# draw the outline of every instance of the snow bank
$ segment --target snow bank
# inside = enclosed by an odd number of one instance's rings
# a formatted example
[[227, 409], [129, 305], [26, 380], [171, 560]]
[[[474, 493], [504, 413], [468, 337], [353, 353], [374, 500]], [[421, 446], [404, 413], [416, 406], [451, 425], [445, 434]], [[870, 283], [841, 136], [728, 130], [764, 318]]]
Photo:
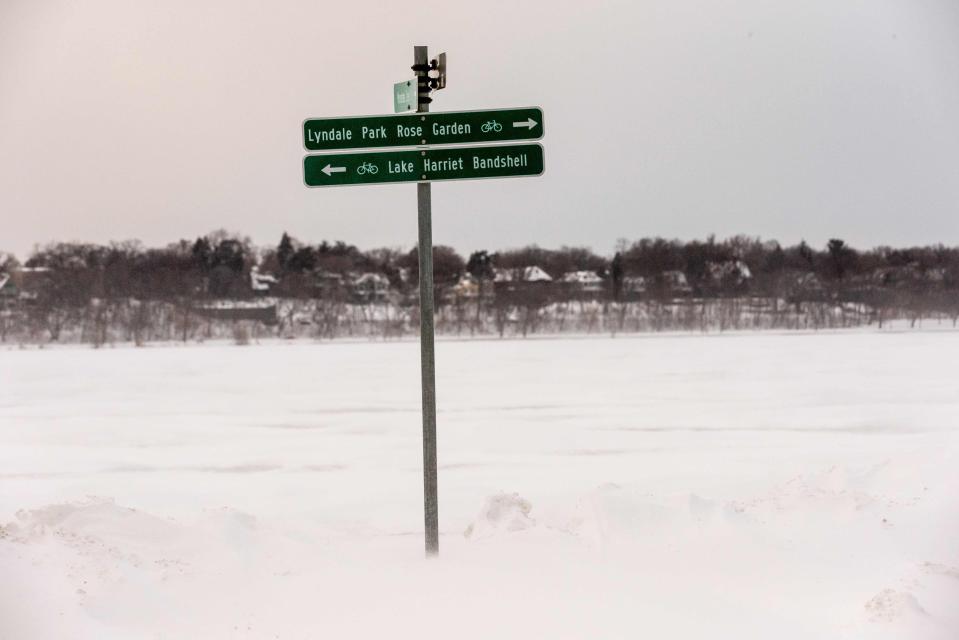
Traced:
[[423, 561], [418, 346], [411, 343], [149, 349], [4, 351], [0, 374], [0, 638], [9, 639], [413, 637], [581, 639], [585, 637], [947, 639], [959, 638], [959, 508], [959, 400], [955, 369], [959, 336], [945, 333], [776, 335], [508, 342], [442, 342], [437, 344], [441, 556]]
[[522, 531], [535, 526], [535, 522], [530, 516], [532, 504], [515, 493], [509, 494], [501, 493], [487, 498], [481, 510], [475, 519], [467, 528], [464, 533], [465, 537], [477, 540], [492, 537], [498, 534]]
[[887, 588], [878, 593], [864, 605], [870, 621], [875, 622], [892, 622], [908, 616], [915, 616], [922, 617], [927, 615], [914, 595], [908, 592], [898, 591]]

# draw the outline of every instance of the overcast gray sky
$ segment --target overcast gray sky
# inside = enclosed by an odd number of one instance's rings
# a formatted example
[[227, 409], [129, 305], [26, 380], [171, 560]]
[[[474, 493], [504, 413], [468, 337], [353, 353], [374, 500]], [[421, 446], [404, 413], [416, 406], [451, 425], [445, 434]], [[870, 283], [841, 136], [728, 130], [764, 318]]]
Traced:
[[545, 109], [547, 175], [537, 178], [435, 184], [433, 190], [435, 241], [461, 249], [583, 245], [608, 253], [618, 239], [657, 235], [684, 238], [743, 233], [820, 245], [835, 235], [861, 247], [941, 242], [959, 245], [959, 2], [952, 0], [642, 0], [608, 2], [304, 1], [0, 1], [0, 247], [25, 257], [35, 242], [139, 238], [155, 246], [222, 227], [248, 234], [258, 243], [275, 243], [284, 229], [305, 241], [339, 238], [363, 247], [413, 245], [416, 236], [415, 187], [409, 184], [311, 190], [302, 186], [302, 120], [311, 117], [390, 113], [392, 83], [408, 78], [413, 43], [450, 55], [449, 88], [435, 95], [434, 111], [538, 105]]

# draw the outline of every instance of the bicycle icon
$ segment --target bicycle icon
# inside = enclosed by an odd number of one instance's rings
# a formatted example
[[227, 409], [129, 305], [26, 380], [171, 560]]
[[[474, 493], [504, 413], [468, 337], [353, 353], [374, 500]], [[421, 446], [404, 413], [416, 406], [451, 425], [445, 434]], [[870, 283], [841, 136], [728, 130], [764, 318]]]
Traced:
[[374, 164], [367, 162], [363, 162], [356, 170], [357, 175], [363, 175], [367, 174], [373, 175], [378, 172], [378, 167]]
[[481, 126], [481, 131], [484, 133], [497, 132], [501, 132], [503, 127], [500, 123], [494, 120], [490, 120]]

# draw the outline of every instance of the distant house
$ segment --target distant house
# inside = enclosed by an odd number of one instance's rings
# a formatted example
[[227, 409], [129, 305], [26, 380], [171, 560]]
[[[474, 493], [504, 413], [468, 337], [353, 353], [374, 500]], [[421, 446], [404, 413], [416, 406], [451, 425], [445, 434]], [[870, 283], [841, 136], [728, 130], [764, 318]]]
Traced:
[[371, 272], [366, 272], [352, 278], [350, 285], [351, 294], [356, 301], [366, 303], [373, 303], [386, 302], [389, 296], [390, 286], [389, 279], [383, 274]]
[[605, 280], [594, 271], [584, 270], [578, 271], [571, 271], [564, 274], [561, 281], [569, 285], [573, 285], [579, 290], [585, 292], [603, 292]]
[[638, 300], [646, 291], [649, 284], [644, 276], [624, 276], [620, 293], [623, 300]]
[[822, 292], [824, 288], [818, 276], [812, 272], [806, 272], [797, 277], [795, 284], [798, 289], [802, 291], [818, 292]]
[[461, 277], [457, 283], [451, 288], [450, 292], [454, 298], [464, 299], [468, 300], [478, 298], [480, 291], [480, 283], [471, 274], [467, 273]]
[[606, 292], [606, 282], [599, 274], [594, 271], [567, 271], [560, 280], [570, 295], [591, 298], [601, 295]]
[[882, 286], [893, 286], [904, 281], [910, 281], [917, 275], [916, 270], [907, 266], [905, 267], [883, 267], [876, 269], [873, 273], [873, 278], [876, 283]]
[[277, 324], [277, 308], [275, 302], [270, 303], [251, 301], [222, 300], [218, 301], [203, 302], [194, 304], [192, 308], [193, 312], [201, 316], [221, 320], [229, 320], [234, 321], [247, 320], [258, 321], [268, 325]]
[[533, 266], [528, 266], [522, 269], [522, 282], [552, 282], [553, 278], [541, 268], [535, 265]]
[[660, 273], [657, 280], [664, 292], [673, 295], [687, 295], [691, 293], [692, 289], [688, 282], [685, 273], [679, 270], [668, 270]]
[[944, 283], [946, 281], [948, 273], [945, 268], [929, 268], [924, 273], [924, 280], [929, 283], [938, 284]]
[[51, 282], [52, 271], [46, 267], [23, 267], [15, 269], [12, 273], [7, 274], [7, 281], [0, 289], [0, 294], [6, 299], [16, 299], [26, 302], [31, 302], [37, 299], [41, 290]]
[[250, 273], [250, 282], [253, 293], [258, 296], [264, 296], [269, 294], [273, 287], [278, 283], [278, 279], [271, 274], [265, 273], [260, 273], [258, 266], [253, 266]]
[[711, 262], [707, 263], [707, 272], [714, 285], [725, 287], [738, 287], [747, 283], [753, 277], [749, 268], [742, 260], [727, 260], [719, 262]]
[[936, 284], [942, 283], [945, 279], [946, 271], [940, 268], [934, 268], [923, 271], [917, 262], [906, 265], [880, 268], [875, 270], [873, 274], [873, 280], [879, 285], [885, 287], [913, 287], [919, 283]]
[[811, 271], [795, 271], [790, 274], [786, 275], [784, 290], [788, 299], [795, 302], [821, 300], [825, 294], [825, 289], [820, 279], [817, 274]]
[[19, 297], [17, 289], [13, 283], [11, 276], [7, 273], [0, 273], [0, 312], [7, 313], [3, 310], [13, 305]]
[[17, 296], [17, 292], [16, 288], [13, 284], [10, 274], [4, 273], [0, 273], [0, 299], [15, 299]]
[[549, 289], [553, 282], [553, 278], [541, 268], [535, 265], [511, 269], [494, 268], [494, 289], [497, 295], [506, 294], [520, 294], [525, 297], [533, 296], [528, 299], [541, 299]]
[[553, 278], [541, 268], [535, 265], [511, 269], [494, 268], [494, 282], [499, 283], [531, 283], [536, 282], [543, 283], [552, 282]]

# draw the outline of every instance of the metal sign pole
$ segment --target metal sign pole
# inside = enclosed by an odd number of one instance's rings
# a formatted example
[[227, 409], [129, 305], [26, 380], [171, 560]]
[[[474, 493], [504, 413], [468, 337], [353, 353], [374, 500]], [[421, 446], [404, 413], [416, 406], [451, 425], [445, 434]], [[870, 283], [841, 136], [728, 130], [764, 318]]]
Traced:
[[[419, 283], [421, 338], [421, 366], [424, 488], [425, 544], [427, 555], [437, 555], [439, 550], [438, 525], [435, 380], [433, 277], [431, 213], [431, 184], [427, 182], [417, 183]], [[428, 112], [428, 102], [422, 99], [429, 95], [428, 73], [425, 69], [428, 64], [428, 54], [426, 46], [414, 46], [414, 62], [418, 82], [417, 113]]]
[[[304, 184], [308, 187], [329, 187], [417, 181], [419, 285], [420, 305], [425, 545], [427, 557], [439, 552], [438, 521], [434, 327], [434, 302], [431, 206], [431, 181], [500, 178], [543, 175], [544, 169], [544, 151], [540, 144], [450, 147], [444, 145], [537, 140], [543, 136], [543, 111], [537, 107], [474, 111], [429, 113], [430, 91], [446, 88], [447, 61], [445, 52], [431, 63], [426, 46], [414, 46], [414, 59], [416, 112], [397, 115], [310, 119], [303, 122], [304, 145], [307, 151], [363, 150], [354, 153], [312, 154], [305, 156], [303, 166]], [[405, 112], [412, 105], [406, 82], [394, 84], [394, 109]], [[408, 147], [400, 150], [381, 151], [389, 147]]]

